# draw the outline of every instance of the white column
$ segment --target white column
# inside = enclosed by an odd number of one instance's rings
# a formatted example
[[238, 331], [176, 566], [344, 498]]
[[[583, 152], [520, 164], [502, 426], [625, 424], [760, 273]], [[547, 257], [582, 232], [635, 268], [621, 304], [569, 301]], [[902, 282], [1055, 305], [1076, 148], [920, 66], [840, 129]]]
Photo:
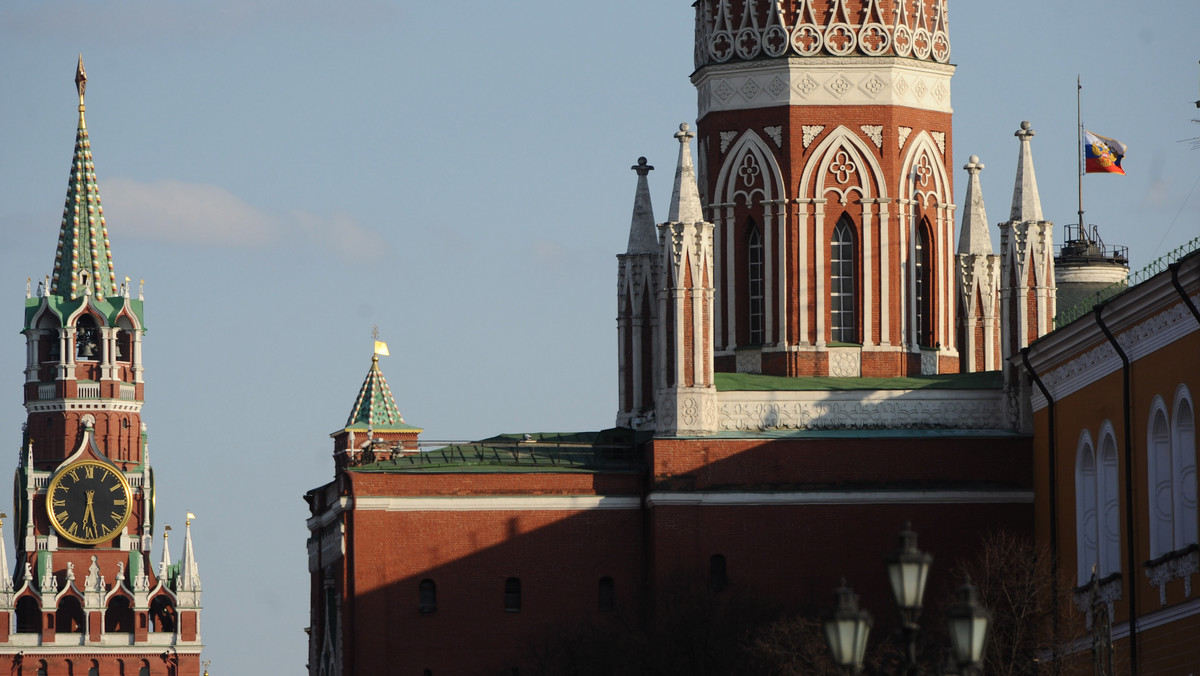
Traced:
[[142, 336], [141, 331], [137, 330], [130, 331], [131, 337], [131, 348], [132, 352], [131, 359], [131, 363], [134, 376], [133, 383], [143, 383], [142, 348]]
[[728, 325], [726, 329], [726, 350], [734, 350], [737, 346], [737, 301], [735, 273], [736, 269], [736, 253], [734, 232], [736, 224], [734, 220], [734, 205], [730, 203], [724, 205], [726, 213], [725, 223], [726, 243], [726, 249], [724, 257], [726, 265], [725, 302], [727, 309]]
[[777, 274], [778, 278], [777, 283], [776, 306], [778, 317], [778, 326], [775, 344], [781, 346], [787, 345], [788, 341], [787, 333], [788, 327], [787, 306], [788, 308], [787, 279], [788, 274], [787, 259], [788, 248], [787, 243], [787, 200], [779, 200], [776, 216], [777, 238], [777, 255], [778, 263]]
[[872, 241], [871, 232], [873, 224], [872, 206], [876, 200], [864, 199], [860, 201], [862, 206], [862, 235], [861, 239], [862, 249], [862, 287], [863, 291], [861, 300], [863, 333], [862, 341], [864, 346], [873, 344], [873, 312], [872, 308], [873, 290], [873, 258], [871, 254], [871, 245]]
[[824, 207], [827, 201], [823, 198], [813, 200], [814, 205], [813, 250], [815, 257], [815, 326], [816, 332], [815, 343], [819, 348], [825, 345], [825, 328], [826, 324], [824, 315], [826, 286], [825, 281], [825, 241], [823, 236], [824, 224]]
[[761, 202], [763, 209], [763, 278], [762, 282], [763, 296], [763, 343], [768, 345], [772, 342], [774, 290], [771, 283], [774, 266], [774, 262], [771, 253], [776, 239], [771, 227], [771, 220], [775, 203], [771, 200], [765, 200]]
[[891, 344], [890, 317], [890, 305], [891, 301], [889, 248], [890, 218], [889, 208], [890, 200], [879, 200], [880, 207], [879, 222], [881, 255], [880, 260], [880, 314], [881, 329], [880, 334], [880, 345], [886, 346]]
[[[715, 333], [722, 341], [722, 347], [727, 349], [728, 343], [724, 331], [723, 309], [728, 302], [726, 298], [722, 297], [722, 303], [714, 308], [714, 315]], [[725, 261], [726, 253], [723, 246], [719, 246], [720, 254], [714, 254], [714, 264], [715, 268], [713, 286], [719, 288], [721, 284], [722, 275], [726, 266]], [[717, 232], [726, 232], [728, 229], [725, 217], [722, 214], [722, 204], [714, 204], [710, 206], [714, 221], [714, 225]], [[726, 293], [722, 296], [733, 295], [730, 293]]]
[[796, 248], [797, 262], [798, 292], [796, 297], [798, 325], [798, 341], [800, 345], [810, 345], [808, 309], [810, 304], [808, 289], [808, 233], [811, 227], [811, 223], [809, 205], [813, 203], [811, 199], [797, 199], [797, 239]]
[[77, 334], [75, 327], [69, 327], [62, 330], [60, 341], [60, 358], [58, 366], [59, 374], [59, 379], [75, 380], [75, 341]]
[[[936, 294], [937, 301], [936, 305], [940, 310], [937, 314], [938, 327], [937, 334], [943, 350], [954, 346], [953, 335], [946, 332], [947, 320], [953, 313], [948, 293], [953, 285], [947, 282], [946, 273], [948, 269], [945, 259], [948, 250], [947, 243], [952, 241], [952, 236], [948, 234], [944, 205], [939, 205], [937, 212], [936, 236], [933, 245], [935, 249], [932, 260], [935, 266], [934, 275], [938, 285], [930, 291]], [[951, 237], [948, 241], [947, 236]]]
[[908, 272], [908, 233], [913, 215], [911, 211], [914, 200], [898, 199], [899, 225], [899, 233], [900, 239], [897, 249], [898, 277], [900, 281], [900, 289], [894, 291], [897, 301], [899, 317], [899, 330], [900, 344], [907, 349], [911, 349], [911, 342], [909, 336], [908, 290], [906, 286], [906, 281], [909, 277]]

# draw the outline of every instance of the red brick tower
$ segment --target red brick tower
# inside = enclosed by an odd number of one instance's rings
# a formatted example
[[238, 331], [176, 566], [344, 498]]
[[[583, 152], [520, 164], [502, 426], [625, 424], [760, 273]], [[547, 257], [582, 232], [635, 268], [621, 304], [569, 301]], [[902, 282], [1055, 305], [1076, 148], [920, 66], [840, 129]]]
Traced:
[[699, 94], [699, 155], [701, 194], [715, 228], [715, 345], [717, 370], [786, 375], [897, 376], [959, 371], [953, 246], [951, 76], [946, 0], [702, 0], [697, 3], [696, 70], [692, 77]]
[[72, 168], [53, 272], [38, 283], [36, 296], [27, 284], [24, 336], [27, 341], [24, 398], [28, 414], [14, 498], [17, 569], [9, 576], [6, 552], [0, 554], [0, 666], [11, 660], [13, 672], [60, 674], [105, 673], [191, 675], [200, 674], [200, 580], [191, 541], [189, 516], [181, 563], [171, 565], [164, 537], [162, 564], [156, 572], [150, 564], [154, 510], [154, 483], [145, 428], [140, 419], [144, 391], [141, 344], [144, 327], [142, 290], [132, 299], [129, 282], [117, 285], [84, 116], [85, 75], [81, 58], [75, 78], [79, 96], [79, 121]]

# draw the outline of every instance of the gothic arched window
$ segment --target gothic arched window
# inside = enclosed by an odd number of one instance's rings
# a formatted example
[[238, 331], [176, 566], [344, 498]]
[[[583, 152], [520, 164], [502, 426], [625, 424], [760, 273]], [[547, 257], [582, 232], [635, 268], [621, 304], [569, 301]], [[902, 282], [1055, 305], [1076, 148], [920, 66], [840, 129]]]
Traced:
[[764, 262], [764, 250], [762, 238], [755, 224], [751, 220], [748, 241], [748, 259], [749, 345], [760, 345], [765, 342], [764, 325], [764, 299], [765, 295]]
[[914, 298], [916, 337], [919, 346], [933, 346], [933, 317], [932, 250], [930, 243], [928, 221], [923, 218], [917, 228], [915, 241], [914, 274], [915, 279]]
[[833, 230], [830, 253], [830, 295], [831, 341], [853, 343], [858, 341], [858, 335], [855, 288], [856, 284], [854, 228], [848, 216], [843, 215]]

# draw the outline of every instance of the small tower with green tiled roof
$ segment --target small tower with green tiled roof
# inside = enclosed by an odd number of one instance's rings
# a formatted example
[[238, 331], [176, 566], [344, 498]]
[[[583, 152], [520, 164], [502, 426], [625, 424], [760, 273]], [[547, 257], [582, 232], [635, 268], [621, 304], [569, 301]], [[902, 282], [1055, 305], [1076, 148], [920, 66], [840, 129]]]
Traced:
[[379, 356], [388, 354], [387, 345], [377, 340], [369, 369], [344, 427], [330, 435], [335, 439], [335, 456], [338, 469], [353, 465], [368, 464], [377, 460], [390, 459], [393, 454], [416, 451], [418, 438], [421, 429], [405, 423], [385, 378], [379, 367]]

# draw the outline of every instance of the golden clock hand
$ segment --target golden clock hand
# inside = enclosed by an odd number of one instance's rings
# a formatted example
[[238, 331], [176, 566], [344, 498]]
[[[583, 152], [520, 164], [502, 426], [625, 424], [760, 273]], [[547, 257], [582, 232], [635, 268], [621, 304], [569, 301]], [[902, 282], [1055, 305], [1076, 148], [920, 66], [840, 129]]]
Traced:
[[84, 516], [85, 526], [90, 517], [93, 529], [99, 529], [95, 519], [93, 507], [93, 503], [94, 491], [86, 491], [87, 503]]

